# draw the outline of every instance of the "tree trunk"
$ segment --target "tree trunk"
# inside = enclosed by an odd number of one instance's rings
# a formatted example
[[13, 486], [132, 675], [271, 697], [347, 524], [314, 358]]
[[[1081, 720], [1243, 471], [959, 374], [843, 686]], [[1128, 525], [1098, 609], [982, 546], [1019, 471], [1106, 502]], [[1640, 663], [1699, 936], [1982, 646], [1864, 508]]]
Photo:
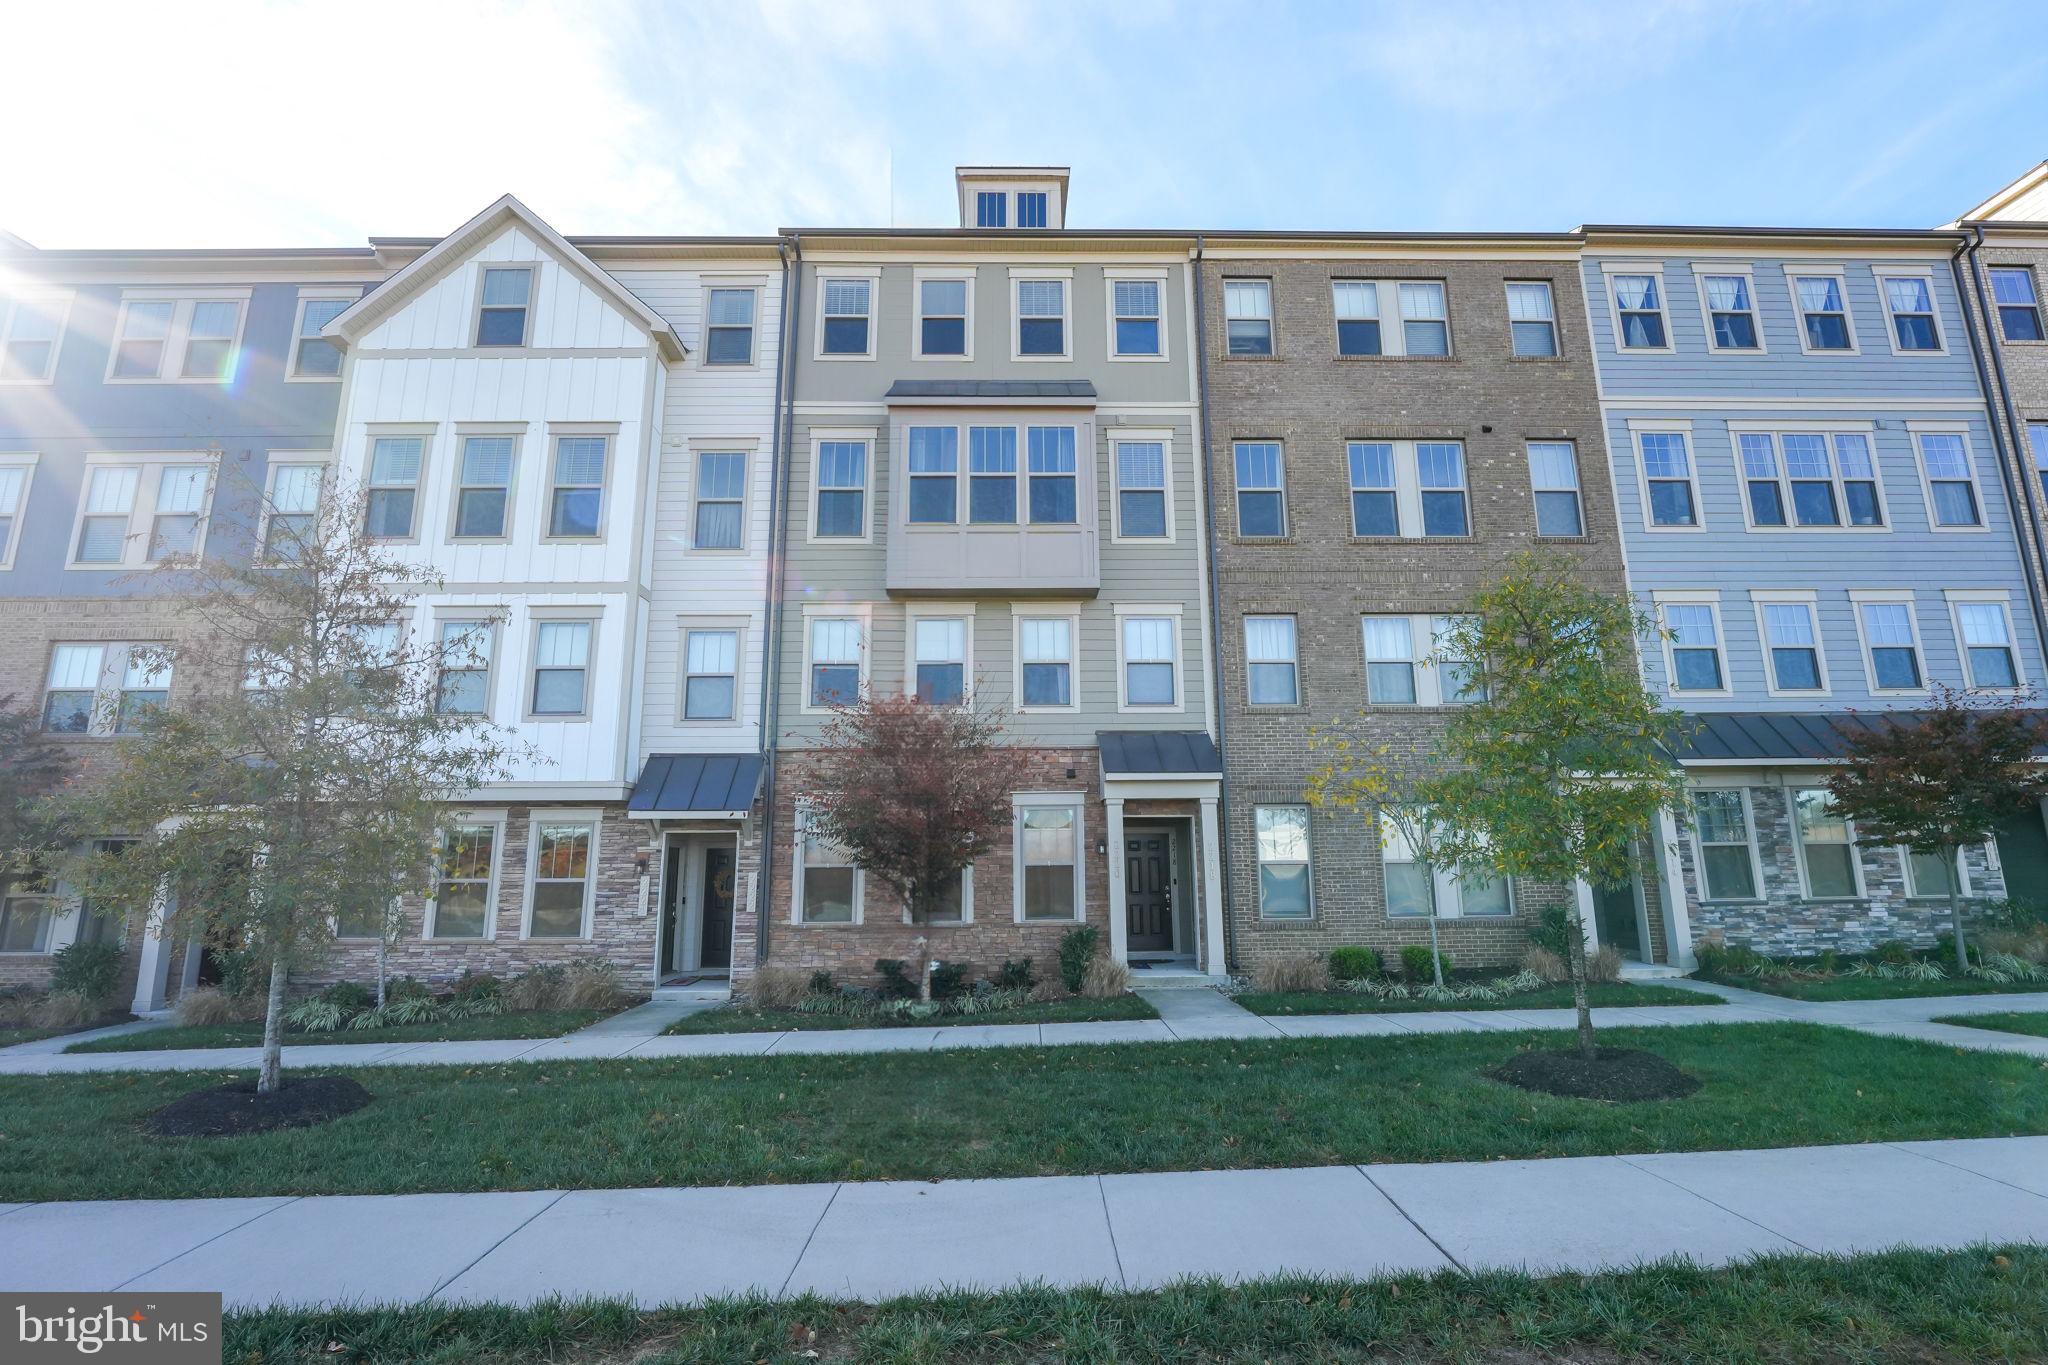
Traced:
[[1430, 943], [1434, 984], [1439, 987], [1444, 986], [1441, 954], [1439, 948], [1439, 936], [1438, 919], [1433, 905], [1429, 918]]
[[386, 937], [380, 936], [377, 953], [376, 1007], [381, 1010], [386, 1003], [388, 946]]
[[1572, 930], [1567, 957], [1575, 1010], [1577, 1015], [1577, 1039], [1580, 1053], [1588, 1062], [1596, 1058], [1597, 1054], [1588, 998], [1586, 948], [1583, 922], [1574, 887], [1574, 897], [1571, 904], [1570, 919]]
[[932, 1000], [931, 970], [929, 940], [926, 936], [921, 935], [912, 943], [917, 952], [916, 965], [916, 976], [920, 1001], [927, 1004]]
[[257, 1088], [259, 1094], [271, 1094], [277, 1090], [281, 1081], [281, 1047], [282, 1019], [288, 968], [281, 958], [273, 962], [271, 968], [264, 1025], [263, 1050]]
[[1961, 899], [1960, 895], [1959, 848], [1945, 848], [1943, 852], [1946, 858], [1949, 906], [1957, 972], [1960, 978], [1968, 975], [1968, 954], [1965, 941]]

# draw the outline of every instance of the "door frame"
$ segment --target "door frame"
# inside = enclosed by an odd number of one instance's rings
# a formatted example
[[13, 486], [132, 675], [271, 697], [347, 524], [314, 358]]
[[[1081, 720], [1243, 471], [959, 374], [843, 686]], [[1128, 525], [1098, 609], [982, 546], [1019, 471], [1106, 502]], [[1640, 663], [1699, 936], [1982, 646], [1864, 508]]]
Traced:
[[739, 871], [741, 837], [739, 830], [687, 828], [662, 831], [660, 865], [665, 880], [671, 847], [680, 844], [676, 888], [688, 896], [677, 915], [677, 932], [665, 962], [662, 958], [661, 908], [672, 889], [664, 879], [657, 905], [657, 925], [654, 950], [657, 984], [670, 975], [729, 974], [730, 968], [704, 969], [701, 964], [703, 928], [701, 894], [689, 895], [691, 887], [701, 888], [706, 848], [722, 842], [730, 843], [733, 855], [735, 894], [734, 918], [736, 927], [739, 914], [738, 895], [743, 883]]
[[[1168, 840], [1167, 852], [1170, 896], [1169, 921], [1171, 947], [1167, 949], [1127, 950], [1127, 960], [1173, 960], [1194, 955], [1192, 947], [1184, 946], [1180, 915], [1183, 909], [1180, 853], [1182, 845], [1180, 825], [1187, 817], [1160, 816], [1126, 819], [1124, 831], [1125, 838], [1140, 834], [1163, 834]], [[1128, 925], [1128, 901], [1130, 889], [1126, 878], [1124, 889], [1125, 903], [1121, 910]]]

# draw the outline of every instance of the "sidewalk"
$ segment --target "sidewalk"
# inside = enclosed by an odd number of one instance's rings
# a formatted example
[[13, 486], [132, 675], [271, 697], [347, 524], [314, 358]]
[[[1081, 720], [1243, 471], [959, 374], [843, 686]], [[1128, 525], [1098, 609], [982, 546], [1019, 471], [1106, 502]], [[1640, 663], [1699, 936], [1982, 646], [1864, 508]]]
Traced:
[[1616, 1157], [979, 1180], [673, 1189], [0, 1205], [0, 1282], [15, 1290], [220, 1290], [229, 1306], [476, 1301], [521, 1304], [555, 1295], [628, 1297], [647, 1307], [720, 1295], [805, 1293], [866, 1300], [944, 1288], [1003, 1288], [1022, 1282], [1143, 1288], [1197, 1275], [1239, 1280], [1295, 1271], [1353, 1278], [1406, 1271], [1597, 1270], [1679, 1255], [1712, 1266], [1767, 1252], [1842, 1252], [2048, 1239], [2048, 1136]]

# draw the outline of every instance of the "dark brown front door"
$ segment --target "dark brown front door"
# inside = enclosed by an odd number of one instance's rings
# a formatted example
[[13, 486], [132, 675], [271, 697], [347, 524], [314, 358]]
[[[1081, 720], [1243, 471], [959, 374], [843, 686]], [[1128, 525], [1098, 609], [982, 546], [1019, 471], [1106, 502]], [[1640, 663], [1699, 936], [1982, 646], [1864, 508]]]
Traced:
[[706, 969], [730, 968], [734, 902], [734, 851], [729, 847], [711, 846], [705, 848], [703, 861], [704, 881], [701, 901], [702, 919], [702, 946], [699, 965]]
[[1171, 889], [1171, 837], [1163, 832], [1142, 832], [1126, 835], [1126, 876], [1127, 950], [1133, 952], [1159, 952], [1173, 949]]

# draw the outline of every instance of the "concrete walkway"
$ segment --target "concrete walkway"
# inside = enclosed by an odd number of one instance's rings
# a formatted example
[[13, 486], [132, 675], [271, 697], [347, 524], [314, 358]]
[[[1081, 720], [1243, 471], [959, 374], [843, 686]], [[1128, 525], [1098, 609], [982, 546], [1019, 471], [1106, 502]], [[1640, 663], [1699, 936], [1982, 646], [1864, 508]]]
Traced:
[[2048, 1239], [2048, 1136], [1618, 1157], [926, 1182], [884, 1182], [746, 1187], [0, 1205], [0, 1283], [19, 1291], [222, 1291], [229, 1306], [442, 1302], [525, 1303], [555, 1295], [626, 1297], [648, 1307], [719, 1295], [804, 1293], [867, 1300], [945, 1288], [997, 1289], [1024, 1282], [1146, 1288], [1197, 1275], [1239, 1280], [1294, 1271], [1355, 1278], [1402, 1271], [1595, 1270], [1679, 1255], [1710, 1266], [1769, 1252], [1843, 1252]]

